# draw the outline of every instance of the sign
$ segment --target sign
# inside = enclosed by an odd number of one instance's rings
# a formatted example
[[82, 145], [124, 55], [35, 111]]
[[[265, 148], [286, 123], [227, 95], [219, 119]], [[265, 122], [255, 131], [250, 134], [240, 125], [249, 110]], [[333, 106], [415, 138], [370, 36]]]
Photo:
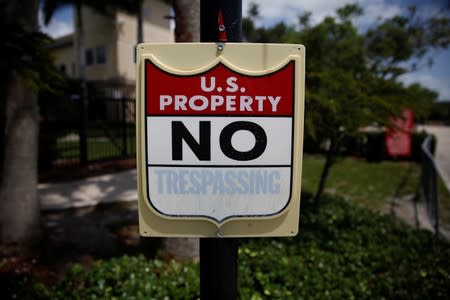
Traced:
[[414, 126], [414, 115], [412, 109], [405, 109], [400, 117], [391, 118], [390, 122], [391, 126], [387, 128], [385, 141], [387, 152], [390, 157], [407, 157], [412, 155], [412, 133]]
[[304, 81], [304, 47], [297, 45], [260, 44], [226, 44], [223, 49], [212, 43], [196, 44], [142, 44], [138, 46], [137, 114], [138, 182], [140, 229], [142, 236], [271, 236], [295, 235], [298, 230], [302, 150]]

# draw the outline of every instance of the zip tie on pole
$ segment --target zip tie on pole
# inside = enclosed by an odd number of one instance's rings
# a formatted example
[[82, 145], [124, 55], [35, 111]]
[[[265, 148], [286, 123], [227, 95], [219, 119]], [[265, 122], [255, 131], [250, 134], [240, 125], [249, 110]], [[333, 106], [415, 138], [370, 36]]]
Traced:
[[221, 10], [219, 10], [218, 19], [218, 41], [221, 42], [227, 42], [228, 40], [227, 34], [226, 32], [226, 28], [224, 24], [223, 15]]

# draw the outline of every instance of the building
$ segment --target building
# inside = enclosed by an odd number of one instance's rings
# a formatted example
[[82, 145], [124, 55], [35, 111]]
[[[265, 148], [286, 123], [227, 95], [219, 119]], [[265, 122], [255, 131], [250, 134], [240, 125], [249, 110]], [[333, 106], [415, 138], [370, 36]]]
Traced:
[[[116, 11], [110, 17], [100, 14], [87, 7], [82, 7], [83, 37], [83, 46], [81, 58], [81, 62], [85, 67], [85, 79], [91, 81], [130, 83], [135, 83], [135, 47], [137, 39], [137, 17], [121, 11]], [[170, 24], [171, 6], [158, 0], [145, 0], [142, 8], [144, 24], [143, 29], [143, 38], [145, 42], [174, 42], [174, 32]], [[78, 38], [75, 25], [75, 33], [56, 39], [52, 47], [52, 51], [58, 68], [70, 77], [79, 78], [79, 68], [77, 64], [75, 44]]]

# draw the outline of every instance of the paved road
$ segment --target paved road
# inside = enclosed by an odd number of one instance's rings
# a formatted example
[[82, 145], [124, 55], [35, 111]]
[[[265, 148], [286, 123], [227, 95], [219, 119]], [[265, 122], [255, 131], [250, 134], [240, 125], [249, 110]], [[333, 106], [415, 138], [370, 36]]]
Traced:
[[439, 171], [443, 180], [444, 180], [448, 190], [450, 191], [450, 126], [437, 126], [427, 125], [423, 127], [426, 131], [435, 135], [437, 139], [437, 146], [435, 155], [435, 159], [438, 166]]

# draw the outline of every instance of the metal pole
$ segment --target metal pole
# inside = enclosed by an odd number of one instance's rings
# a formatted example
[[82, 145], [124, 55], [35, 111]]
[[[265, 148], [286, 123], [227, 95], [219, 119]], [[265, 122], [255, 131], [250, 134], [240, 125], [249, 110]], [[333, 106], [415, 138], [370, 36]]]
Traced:
[[223, 19], [228, 42], [242, 42], [242, 0], [201, 0], [200, 6], [201, 32], [201, 42], [219, 42], [219, 26], [218, 22], [219, 14], [221, 11]]
[[[231, 238], [200, 238], [200, 291], [201, 299], [209, 299], [222, 300], [237, 299], [237, 275], [238, 243], [237, 239]], [[201, 33], [201, 42], [240, 42], [242, 39], [242, 0], [201, 0], [200, 7]]]

